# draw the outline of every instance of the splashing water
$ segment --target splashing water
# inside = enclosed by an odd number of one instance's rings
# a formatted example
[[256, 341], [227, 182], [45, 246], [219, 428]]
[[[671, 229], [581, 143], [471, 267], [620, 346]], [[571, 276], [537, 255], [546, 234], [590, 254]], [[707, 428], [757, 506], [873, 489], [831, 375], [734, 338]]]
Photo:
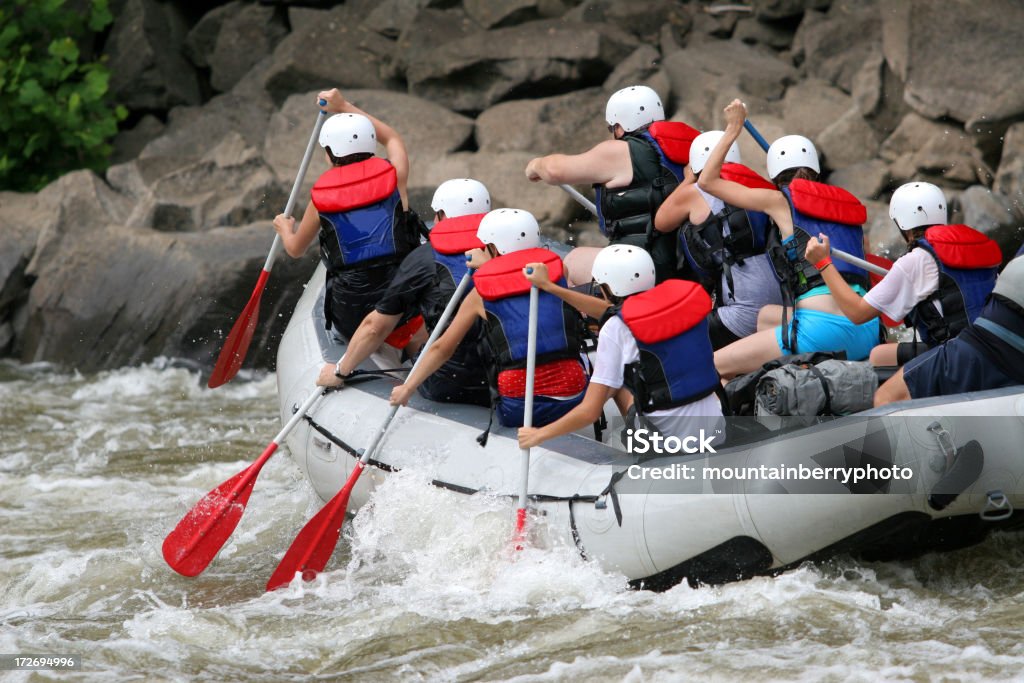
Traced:
[[[269, 595], [262, 588], [297, 531], [322, 505], [287, 456], [275, 456], [263, 470], [237, 531], [205, 573], [190, 580], [168, 570], [159, 551], [164, 536], [199, 497], [252, 462], [279, 429], [274, 377], [250, 373], [217, 390], [207, 390], [196, 372], [157, 363], [82, 377], [50, 366], [0, 364], [0, 653], [80, 654], [84, 679], [195, 680], [482, 680], [545, 681], [576, 680], [672, 681], [686, 679], [829, 680], [1016, 680], [1024, 661], [1024, 597], [1019, 585], [1024, 554], [1019, 535], [997, 535], [976, 548], [906, 563], [872, 564], [845, 559], [725, 586], [693, 589], [683, 585], [661, 594], [628, 590], [625, 579], [581, 559], [576, 549], [550, 541], [542, 518], [531, 521], [532, 543], [519, 553], [509, 549], [514, 514], [508, 499], [465, 496], [430, 486], [431, 463], [443, 450], [427, 448], [415, 467], [386, 477], [357, 517], [347, 522], [329, 570], [307, 584], [297, 581]], [[29, 672], [9, 674], [11, 680], [29, 680]]]

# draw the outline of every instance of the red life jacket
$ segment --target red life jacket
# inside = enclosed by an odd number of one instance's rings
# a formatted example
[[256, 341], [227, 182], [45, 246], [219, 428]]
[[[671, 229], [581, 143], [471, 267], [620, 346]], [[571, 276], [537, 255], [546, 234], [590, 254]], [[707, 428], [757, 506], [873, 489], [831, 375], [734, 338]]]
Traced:
[[[535, 248], [509, 253], [490, 260], [473, 274], [474, 284], [482, 299], [487, 316], [484, 336], [490, 352], [489, 356], [496, 369], [492, 382], [503, 398], [518, 398], [522, 395], [516, 387], [525, 386], [524, 370], [526, 366], [530, 284], [521, 271], [528, 263], [545, 263], [552, 281], [564, 286], [562, 261], [557, 254], [546, 249]], [[579, 359], [581, 344], [581, 318], [575, 310], [553, 295], [542, 291], [538, 298], [538, 307], [535, 394], [550, 396], [571, 396], [581, 392], [586, 385], [586, 377]], [[556, 373], [549, 373], [542, 369], [548, 364], [566, 360], [573, 361]]]
[[651, 289], [628, 297], [622, 304], [619, 314], [637, 342], [640, 360], [627, 366], [625, 373], [626, 383], [634, 395], [638, 411], [642, 414], [681, 406], [708, 396], [720, 386], [720, 379], [714, 364], [713, 350], [708, 334], [707, 316], [712, 307], [711, 299], [704, 289], [696, 283], [682, 280], [667, 280]]
[[435, 224], [430, 233], [429, 240], [434, 252], [435, 260], [443, 271], [447, 273], [446, 279], [450, 280], [453, 287], [457, 285], [467, 270], [465, 253], [473, 249], [483, 248], [483, 244], [476, 235], [480, 223], [486, 212], [445, 219]]
[[408, 252], [411, 247], [405, 224], [405, 216], [397, 186], [397, 175], [393, 166], [385, 159], [373, 157], [360, 162], [332, 168], [321, 175], [313, 186], [311, 195], [313, 203], [320, 215], [320, 241], [323, 260], [330, 272], [338, 272], [359, 264], [386, 259], [396, 259]]
[[[1002, 260], [1002, 254], [998, 244], [983, 234], [965, 225], [940, 225], [927, 228], [924, 238], [917, 240], [913, 246], [923, 248], [935, 258], [939, 268], [939, 286], [934, 292], [915, 306], [907, 317], [917, 329], [923, 340], [934, 346], [956, 336], [973, 322], [982, 309], [994, 286]], [[942, 314], [938, 312], [934, 302], [941, 304]]]

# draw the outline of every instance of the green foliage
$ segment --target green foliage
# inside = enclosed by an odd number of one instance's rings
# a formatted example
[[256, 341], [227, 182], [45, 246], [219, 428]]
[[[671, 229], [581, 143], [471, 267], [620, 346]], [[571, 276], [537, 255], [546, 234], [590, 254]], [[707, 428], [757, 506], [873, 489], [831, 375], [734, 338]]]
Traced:
[[35, 191], [65, 172], [79, 168], [103, 169], [112, 150], [108, 142], [117, 133], [117, 123], [127, 115], [126, 108], [109, 103], [108, 88], [109, 72], [102, 60], [80, 63], [81, 53], [78, 41], [106, 27], [113, 20], [106, 0], [91, 0], [86, 11], [65, 7], [65, 0], [0, 0], [0, 189]]

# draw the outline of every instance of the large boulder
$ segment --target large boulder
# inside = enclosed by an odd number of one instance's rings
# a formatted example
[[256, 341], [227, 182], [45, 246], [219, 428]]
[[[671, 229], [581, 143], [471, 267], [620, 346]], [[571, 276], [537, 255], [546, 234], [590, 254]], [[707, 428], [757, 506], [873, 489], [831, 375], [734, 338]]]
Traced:
[[265, 89], [277, 103], [283, 102], [292, 93], [334, 86], [342, 88], [387, 88], [398, 84], [382, 76], [382, 66], [395, 51], [395, 43], [360, 23], [362, 18], [356, 9], [344, 4], [326, 11], [305, 10], [311, 18], [293, 29], [289, 35], [277, 44], [270, 58], [271, 63], [264, 76]]
[[628, 3], [617, 0], [585, 0], [564, 14], [564, 19], [569, 22], [583, 22], [613, 25], [629, 32], [648, 43], [653, 43], [656, 37], [668, 26], [679, 35], [685, 34], [691, 24], [690, 9], [670, 0], [632, 0]]
[[528, 181], [524, 173], [527, 163], [537, 155], [529, 152], [492, 152], [482, 151], [475, 153], [460, 152], [442, 157], [428, 167], [422, 168], [410, 180], [410, 191], [412, 206], [423, 215], [427, 215], [429, 198], [440, 183], [451, 178], [468, 177], [479, 180], [486, 185], [490, 193], [493, 207], [510, 207], [524, 209], [533, 213], [542, 227], [563, 229], [574, 216], [581, 215], [581, 208], [558, 187]]
[[410, 92], [424, 98], [445, 103], [458, 111], [480, 111], [502, 100], [514, 99], [528, 93], [533, 96], [563, 93], [567, 90], [602, 83], [617, 63], [626, 57], [635, 48], [635, 41], [621, 31], [602, 25], [566, 23], [558, 20], [543, 20], [511, 27], [473, 33], [463, 38], [444, 43], [424, 53], [418, 61], [410, 63], [407, 72]]
[[793, 54], [807, 74], [830, 81], [847, 92], [851, 91], [853, 78], [864, 62], [881, 48], [881, 12], [874, 0], [835, 0], [827, 13], [812, 11], [807, 12], [793, 41]]
[[818, 136], [817, 145], [826, 165], [831, 168], [840, 168], [867, 161], [876, 156], [880, 142], [880, 136], [864, 119], [856, 107], [851, 107], [848, 111], [835, 121]]
[[37, 194], [23, 194], [4, 192], [0, 194], [0, 355], [7, 352], [15, 336], [13, 319], [16, 311], [26, 302], [33, 278], [27, 275], [27, 267], [34, 253], [40, 230], [57, 219], [58, 207], [47, 202]]
[[1010, 120], [1024, 115], [1024, 91], [1019, 86], [1019, 75], [1024, 69], [1024, 52], [1019, 48], [1024, 40], [1024, 5], [1014, 0], [982, 0], [975, 2], [950, 2], [943, 0], [907, 0], [899, 3], [887, 3], [883, 16], [884, 54], [892, 69], [906, 85], [905, 98], [908, 104], [924, 116], [931, 118], [947, 117], [963, 122], [984, 117], [990, 120]]
[[125, 0], [122, 9], [118, 12], [104, 49], [109, 56], [107, 65], [111, 73], [109, 87], [113, 100], [135, 110], [164, 110], [176, 105], [194, 105], [201, 101], [200, 82], [195, 68], [184, 56], [183, 46], [188, 29], [187, 22], [178, 5], [154, 0]]
[[1002, 158], [997, 170], [993, 189], [1019, 201], [1024, 195], [1024, 121], [1010, 126], [1005, 135], [1005, 141], [1002, 148]]
[[827, 10], [832, 0], [755, 0], [752, 4], [755, 16], [760, 20], [772, 21], [799, 18], [808, 10]]
[[483, 27], [488, 29], [514, 25], [541, 18], [541, 6], [544, 0], [465, 0], [462, 4], [468, 16]]
[[258, 62], [272, 53], [278, 43], [287, 35], [288, 31], [272, 7], [249, 4], [243, 4], [223, 18], [211, 52], [207, 56], [210, 73], [210, 83], [214, 90], [222, 92], [228, 91]]
[[871, 159], [842, 167], [835, 170], [829, 175], [828, 182], [846, 189], [862, 200], [878, 198], [891, 182], [891, 177], [888, 166], [884, 161], [877, 159]]
[[947, 184], [966, 186], [979, 182], [991, 182], [992, 172], [982, 160], [970, 137], [960, 128], [926, 119], [913, 112], [907, 114], [896, 129], [881, 145], [880, 152], [882, 158], [890, 161], [893, 178], [900, 183], [922, 176], [926, 179], [937, 180]]
[[572, 154], [583, 152], [602, 140], [609, 139], [604, 117], [607, 94], [598, 87], [553, 97], [505, 102], [496, 105], [483, 112], [476, 120], [476, 137], [480, 150], [489, 152], [528, 151], [543, 154], [558, 152]]
[[415, 25], [415, 20], [419, 12], [430, 4], [430, 0], [381, 0], [374, 9], [370, 11], [363, 23], [368, 28], [388, 38], [398, 38], [402, 32]]
[[795, 84], [787, 89], [782, 103], [783, 115], [789, 133], [803, 135], [813, 140], [823, 131], [839, 120], [851, 108], [851, 98], [845, 93], [822, 79], [810, 78]]
[[753, 112], [763, 103], [781, 100], [787, 86], [796, 82], [796, 70], [765, 49], [735, 42], [715, 41], [687, 47], [665, 58], [663, 67], [670, 80], [673, 95], [681, 109], [689, 113], [695, 122], [691, 124], [701, 128], [714, 125], [726, 103], [735, 97], [742, 97]]
[[962, 222], [986, 234], [998, 243], [1005, 258], [1010, 258], [1024, 241], [1024, 206], [1021, 202], [979, 185], [974, 185], [964, 190], [955, 201], [951, 201], [952, 207], [960, 213]]
[[427, 7], [418, 11], [413, 20], [399, 35], [392, 54], [382, 72], [387, 78], [404, 78], [409, 65], [417, 63], [428, 53], [439, 45], [455, 41], [480, 30], [480, 26], [470, 18], [462, 8], [439, 9]]
[[760, 44], [778, 50], [788, 49], [793, 41], [796, 29], [786, 22], [761, 20], [753, 17], [743, 17], [738, 19], [731, 38], [749, 44]]

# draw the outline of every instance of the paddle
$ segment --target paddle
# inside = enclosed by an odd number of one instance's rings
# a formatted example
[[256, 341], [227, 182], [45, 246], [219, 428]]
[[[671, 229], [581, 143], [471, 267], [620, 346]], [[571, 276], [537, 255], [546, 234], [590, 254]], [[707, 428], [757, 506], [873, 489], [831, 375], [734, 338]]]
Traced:
[[[335, 549], [345, 517], [350, 496], [357, 481], [381, 442], [389, 426], [401, 406], [393, 406], [340, 490], [303, 528], [297, 536], [267, 583], [266, 590], [271, 591], [288, 584], [292, 581], [296, 573], [301, 573], [303, 580], [312, 580], [326, 565]], [[429, 349], [444, 330], [450, 317], [460, 301], [471, 280], [471, 272], [466, 272], [410, 371], [410, 376], [422, 361]]]
[[[859, 267], [871, 273], [883, 276], [887, 274], [887, 270], [865, 260], [843, 251], [832, 247], [831, 252], [833, 256], [852, 265]], [[770, 146], [766, 139], [764, 138], [749, 120], [745, 120], [743, 126], [763, 150], [767, 152]]]
[[[539, 292], [536, 286], [531, 286], [529, 305], [527, 356], [524, 416], [524, 427], [531, 428], [533, 420], [534, 388], [536, 363], [537, 330], [538, 316]], [[522, 462], [521, 466], [520, 487], [514, 541], [516, 550], [521, 550], [525, 541], [525, 528], [528, 498], [529, 471], [530, 467], [531, 449], [525, 448], [520, 450]], [[531, 267], [527, 272], [533, 272]]]
[[206, 568], [230, 536], [240, 520], [252, 491], [256, 479], [263, 466], [276, 451], [280, 443], [304, 417], [326, 394], [327, 389], [320, 389], [309, 396], [254, 463], [204, 496], [181, 520], [165, 539], [162, 548], [163, 555], [168, 565], [175, 571], [185, 576], [196, 576]]
[[598, 216], [596, 205], [584, 196], [574, 188], [567, 184], [562, 184], [558, 186], [562, 189], [585, 208], [594, 216]]
[[[260, 301], [271, 270], [282, 247], [280, 235], [276, 236], [250, 299], [230, 331], [224, 343], [208, 382], [208, 388], [215, 388], [228, 382], [236, 375], [244, 360], [258, 321]], [[284, 211], [285, 216], [291, 216], [296, 202], [299, 190], [309, 165], [315, 144], [327, 113], [322, 109], [318, 115]], [[320, 100], [321, 107], [328, 103], [324, 100]]]

